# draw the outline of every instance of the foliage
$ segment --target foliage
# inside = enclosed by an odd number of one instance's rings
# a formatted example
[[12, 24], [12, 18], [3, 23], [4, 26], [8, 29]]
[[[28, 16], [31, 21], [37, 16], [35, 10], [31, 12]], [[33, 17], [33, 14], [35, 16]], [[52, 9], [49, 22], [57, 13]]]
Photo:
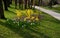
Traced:
[[[22, 10], [24, 11], [20, 10], [16, 10], [16, 17], [15, 17], [12, 19], [7, 19], [7, 24], [14, 27], [19, 28], [24, 27], [28, 27], [33, 25], [37, 25], [38, 24], [39, 25], [40, 24], [39, 19], [40, 21], [40, 14], [36, 11], [34, 12], [33, 10], [29, 9], [27, 10]], [[35, 13], [36, 12], [38, 13]]]

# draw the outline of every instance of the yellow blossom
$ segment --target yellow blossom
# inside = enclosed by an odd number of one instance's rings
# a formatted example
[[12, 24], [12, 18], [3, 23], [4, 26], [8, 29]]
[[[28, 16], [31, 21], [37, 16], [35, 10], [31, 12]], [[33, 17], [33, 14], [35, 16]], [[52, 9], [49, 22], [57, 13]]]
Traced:
[[32, 20], [36, 17], [31, 17], [31, 21]]
[[38, 21], [39, 20], [37, 16], [35, 20]]
[[30, 19], [30, 17], [26, 17], [25, 19], [24, 17], [24, 21], [27, 21], [25, 20]]
[[19, 17], [23, 16], [22, 15], [22, 13], [18, 10], [16, 10], [16, 15]]
[[27, 16], [30, 17], [31, 13], [31, 11], [29, 10], [27, 10]]
[[30, 19], [30, 17], [26, 17], [26, 19]]
[[31, 14], [33, 14], [33, 10], [29, 10], [31, 11]]
[[18, 11], [17, 9], [15, 13], [19, 13], [19, 9]]

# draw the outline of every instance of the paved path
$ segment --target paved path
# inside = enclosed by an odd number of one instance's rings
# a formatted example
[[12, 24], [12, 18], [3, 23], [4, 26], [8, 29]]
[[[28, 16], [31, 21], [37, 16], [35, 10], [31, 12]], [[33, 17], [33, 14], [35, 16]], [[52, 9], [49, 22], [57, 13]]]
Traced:
[[54, 12], [55, 11], [45, 9], [41, 7], [35, 6], [35, 8], [48, 14], [59, 20], [60, 20], [60, 13]]

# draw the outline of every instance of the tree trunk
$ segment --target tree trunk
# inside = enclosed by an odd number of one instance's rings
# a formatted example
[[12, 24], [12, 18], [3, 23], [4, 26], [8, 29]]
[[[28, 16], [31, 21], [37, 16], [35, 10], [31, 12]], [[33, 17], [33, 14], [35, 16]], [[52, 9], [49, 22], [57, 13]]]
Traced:
[[33, 5], [35, 10], [35, 0], [33, 0]]
[[33, 1], [34, 0], [31, 0], [31, 8], [32, 10]]
[[4, 19], [5, 18], [4, 15], [3, 7], [2, 0], [0, 0], [0, 18]]
[[40, 7], [42, 4], [42, 0], [39, 0], [38, 3]]
[[3, 0], [4, 4], [5, 10], [8, 10], [8, 5], [9, 3], [5, 0]]
[[53, 3], [54, 5], [55, 0], [51, 0], [48, 5], [49, 6], [52, 8]]
[[17, 0], [15, 0], [15, 10], [17, 7]]
[[12, 0], [10, 0], [10, 4], [12, 4]]
[[27, 0], [25, 0], [25, 9], [27, 9]]
[[8, 5], [9, 8], [12, 3], [12, 0], [6, 0]]
[[22, 0], [19, 0], [19, 8], [21, 8], [22, 2]]

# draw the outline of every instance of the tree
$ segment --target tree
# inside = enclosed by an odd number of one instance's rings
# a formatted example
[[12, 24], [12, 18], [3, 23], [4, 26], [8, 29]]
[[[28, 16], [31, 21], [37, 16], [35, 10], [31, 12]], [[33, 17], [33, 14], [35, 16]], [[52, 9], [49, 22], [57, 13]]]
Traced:
[[23, 1], [23, 0], [19, 0], [19, 7], [20, 9]]
[[10, 4], [12, 4], [12, 0], [10, 0]]
[[2, 0], [0, 0], [0, 17], [1, 19], [5, 19], [4, 14], [3, 7]]
[[8, 6], [9, 8], [11, 3], [12, 5], [12, 0], [8, 0], [7, 3], [8, 1]]
[[42, 5], [42, 0], [39, 0], [38, 2], [39, 6]]
[[52, 5], [58, 4], [57, 0], [51, 0], [48, 5], [49, 6], [52, 8]]
[[50, 7], [52, 7], [53, 3], [53, 0], [51, 0], [48, 5]]
[[9, 4], [8, 0], [3, 0], [4, 2], [5, 11], [6, 10], [8, 10], [8, 4]]
[[33, 0], [31, 0], [31, 7], [32, 9], [33, 1]]
[[17, 0], [15, 0], [15, 8], [17, 8]]
[[33, 0], [33, 5], [35, 9], [35, 0]]
[[25, 9], [27, 9], [27, 1], [29, 0], [25, 0]]

